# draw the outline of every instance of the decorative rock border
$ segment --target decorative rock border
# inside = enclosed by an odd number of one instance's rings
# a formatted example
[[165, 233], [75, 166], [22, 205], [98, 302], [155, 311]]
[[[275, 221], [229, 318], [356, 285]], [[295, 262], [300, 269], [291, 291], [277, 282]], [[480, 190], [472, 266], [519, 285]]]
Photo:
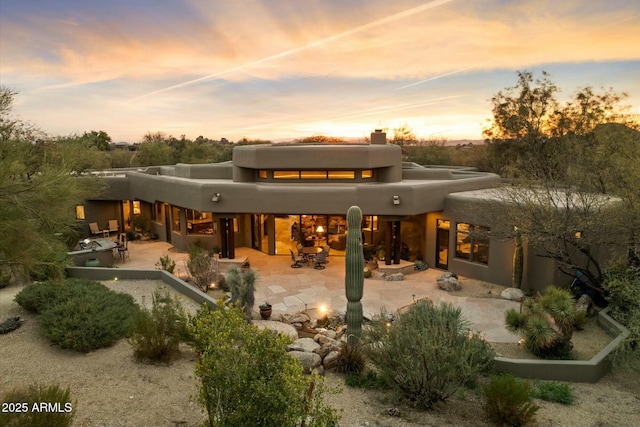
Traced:
[[608, 315], [608, 308], [598, 312], [598, 323], [607, 333], [615, 338], [597, 354], [591, 359], [587, 361], [569, 360], [518, 359], [495, 357], [496, 369], [501, 372], [505, 372], [521, 378], [562, 381], [595, 383], [610, 371], [611, 363], [609, 356], [631, 333], [625, 328]]

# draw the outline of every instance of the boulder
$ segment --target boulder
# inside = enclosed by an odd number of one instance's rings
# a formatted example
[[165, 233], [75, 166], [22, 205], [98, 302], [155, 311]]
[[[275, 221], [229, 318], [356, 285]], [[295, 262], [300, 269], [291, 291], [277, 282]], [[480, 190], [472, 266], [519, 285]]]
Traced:
[[401, 281], [405, 278], [404, 277], [403, 273], [399, 272], [397, 273], [395, 273], [384, 276], [384, 280], [387, 281]]
[[457, 277], [453, 273], [447, 272], [436, 279], [438, 286], [442, 289], [446, 291], [457, 291], [461, 289], [461, 285], [459, 283]]
[[318, 338], [317, 342], [321, 345], [331, 344], [332, 345], [338, 345], [338, 343], [336, 340], [324, 335], [320, 334], [316, 335]]
[[339, 357], [339, 352], [337, 351], [331, 351], [324, 357], [323, 362], [325, 369], [329, 369], [333, 368], [336, 364]]
[[523, 300], [524, 296], [524, 294], [522, 290], [518, 288], [507, 288], [501, 292], [501, 297], [508, 300], [513, 301], [519, 302]]
[[251, 323], [256, 326], [261, 330], [266, 329], [288, 336], [295, 340], [299, 339], [298, 338], [298, 333], [295, 327], [287, 323], [277, 321], [265, 320], [255, 320]]
[[576, 312], [585, 312], [586, 316], [591, 317], [595, 314], [594, 303], [589, 295], [584, 294], [579, 297], [576, 303]]
[[323, 365], [322, 364], [315, 368], [314, 367], [313, 373], [319, 376], [324, 377], [325, 375], [325, 370]]
[[301, 312], [296, 313], [288, 315], [286, 313], [283, 317], [287, 322], [292, 324], [295, 323], [300, 323], [302, 324], [307, 323], [311, 321], [311, 319], [307, 314], [302, 312]]
[[323, 346], [319, 348], [313, 351], [317, 354], [322, 358], [323, 358], [333, 349], [329, 346]]
[[288, 354], [297, 359], [300, 363], [303, 369], [304, 373], [309, 374], [315, 368], [321, 365], [322, 361], [321, 357], [316, 353], [301, 351], [290, 351]]
[[320, 344], [316, 343], [312, 338], [299, 338], [291, 344], [287, 345], [287, 351], [292, 351], [313, 352], [315, 349], [320, 348]]
[[[321, 328], [317, 329], [320, 335], [325, 336], [330, 338], [335, 339], [336, 335], [336, 331], [335, 331], [328, 329]], [[316, 341], [318, 341], [319, 337], [316, 337]]]

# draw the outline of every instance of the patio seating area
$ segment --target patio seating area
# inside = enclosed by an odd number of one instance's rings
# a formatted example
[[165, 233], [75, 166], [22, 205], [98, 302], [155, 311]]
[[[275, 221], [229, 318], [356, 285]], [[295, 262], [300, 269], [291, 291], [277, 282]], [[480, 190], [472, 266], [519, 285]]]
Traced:
[[[255, 300], [257, 305], [267, 301], [273, 306], [274, 313], [280, 312], [293, 313], [298, 311], [315, 309], [321, 306], [340, 312], [346, 310], [346, 301], [344, 280], [345, 268], [345, 258], [340, 256], [329, 256], [330, 263], [324, 264], [325, 269], [306, 268], [291, 268], [293, 259], [289, 256], [271, 256], [249, 248], [241, 247], [236, 249], [236, 259], [248, 261], [257, 274]], [[382, 307], [392, 312], [421, 298], [429, 298], [435, 302], [450, 302], [462, 307], [464, 315], [473, 324], [473, 329], [482, 331], [488, 340], [498, 342], [517, 342], [518, 337], [507, 332], [504, 326], [504, 312], [510, 308], [518, 308], [518, 303], [496, 298], [483, 298], [459, 297], [452, 293], [441, 290], [436, 283], [436, 278], [444, 272], [441, 270], [429, 269], [424, 271], [406, 275], [403, 281], [387, 281], [371, 279], [365, 279], [364, 292], [362, 303], [365, 316], [372, 316], [379, 313]], [[177, 251], [169, 243], [152, 241], [130, 241], [128, 245], [129, 257], [126, 264], [118, 264], [118, 268], [137, 269], [154, 269], [160, 257], [168, 255], [176, 262], [175, 275], [184, 279], [188, 276], [186, 268], [187, 252]], [[234, 264], [235, 259], [218, 263], [223, 271], [226, 265]]]

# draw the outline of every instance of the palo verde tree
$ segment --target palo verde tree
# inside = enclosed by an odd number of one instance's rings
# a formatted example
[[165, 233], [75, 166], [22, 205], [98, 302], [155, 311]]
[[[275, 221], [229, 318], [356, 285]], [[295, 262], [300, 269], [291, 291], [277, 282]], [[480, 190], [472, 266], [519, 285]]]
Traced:
[[[77, 177], [72, 175], [73, 171], [66, 162], [60, 162], [55, 144], [51, 145], [45, 134], [33, 126], [13, 116], [10, 112], [16, 93], [5, 87], [0, 87], [0, 236], [0, 268], [11, 270], [14, 277], [24, 280], [29, 277], [46, 278], [53, 280], [62, 278], [68, 250], [68, 241], [73, 240], [76, 222], [74, 212], [75, 205], [80, 204], [91, 195], [97, 194], [101, 188], [99, 181], [88, 177]], [[75, 155], [83, 156], [79, 150]]]

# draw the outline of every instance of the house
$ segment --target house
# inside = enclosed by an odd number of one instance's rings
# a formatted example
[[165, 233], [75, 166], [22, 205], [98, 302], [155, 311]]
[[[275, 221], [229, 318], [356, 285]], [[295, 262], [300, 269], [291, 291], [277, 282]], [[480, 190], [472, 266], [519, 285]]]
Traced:
[[[471, 168], [427, 167], [402, 161], [401, 147], [387, 143], [384, 132], [377, 131], [371, 134], [371, 143], [335, 144], [288, 143], [235, 146], [232, 161], [214, 164], [182, 164], [150, 167], [107, 174], [102, 177], [108, 184], [108, 191], [99, 198], [85, 201], [83, 223], [107, 224], [110, 219], [117, 219], [124, 229], [132, 229], [136, 217], [148, 217], [149, 231], [182, 251], [197, 243], [206, 248], [216, 248], [223, 257], [234, 258], [236, 247], [248, 247], [272, 255], [287, 255], [298, 245], [329, 245], [332, 257], [344, 254], [346, 231], [346, 212], [350, 206], [358, 205], [363, 213], [362, 233], [366, 252], [377, 255], [385, 265], [399, 264], [401, 258], [409, 260], [422, 259], [429, 267], [453, 271], [465, 276], [510, 286], [513, 241], [495, 241], [474, 231], [490, 231], [490, 224], [470, 222], [456, 207], [456, 195], [498, 186], [502, 179], [495, 174], [479, 172]], [[548, 274], [537, 284], [534, 276], [525, 278], [524, 287], [547, 286]], [[550, 262], [531, 260], [536, 269], [554, 270]]]

